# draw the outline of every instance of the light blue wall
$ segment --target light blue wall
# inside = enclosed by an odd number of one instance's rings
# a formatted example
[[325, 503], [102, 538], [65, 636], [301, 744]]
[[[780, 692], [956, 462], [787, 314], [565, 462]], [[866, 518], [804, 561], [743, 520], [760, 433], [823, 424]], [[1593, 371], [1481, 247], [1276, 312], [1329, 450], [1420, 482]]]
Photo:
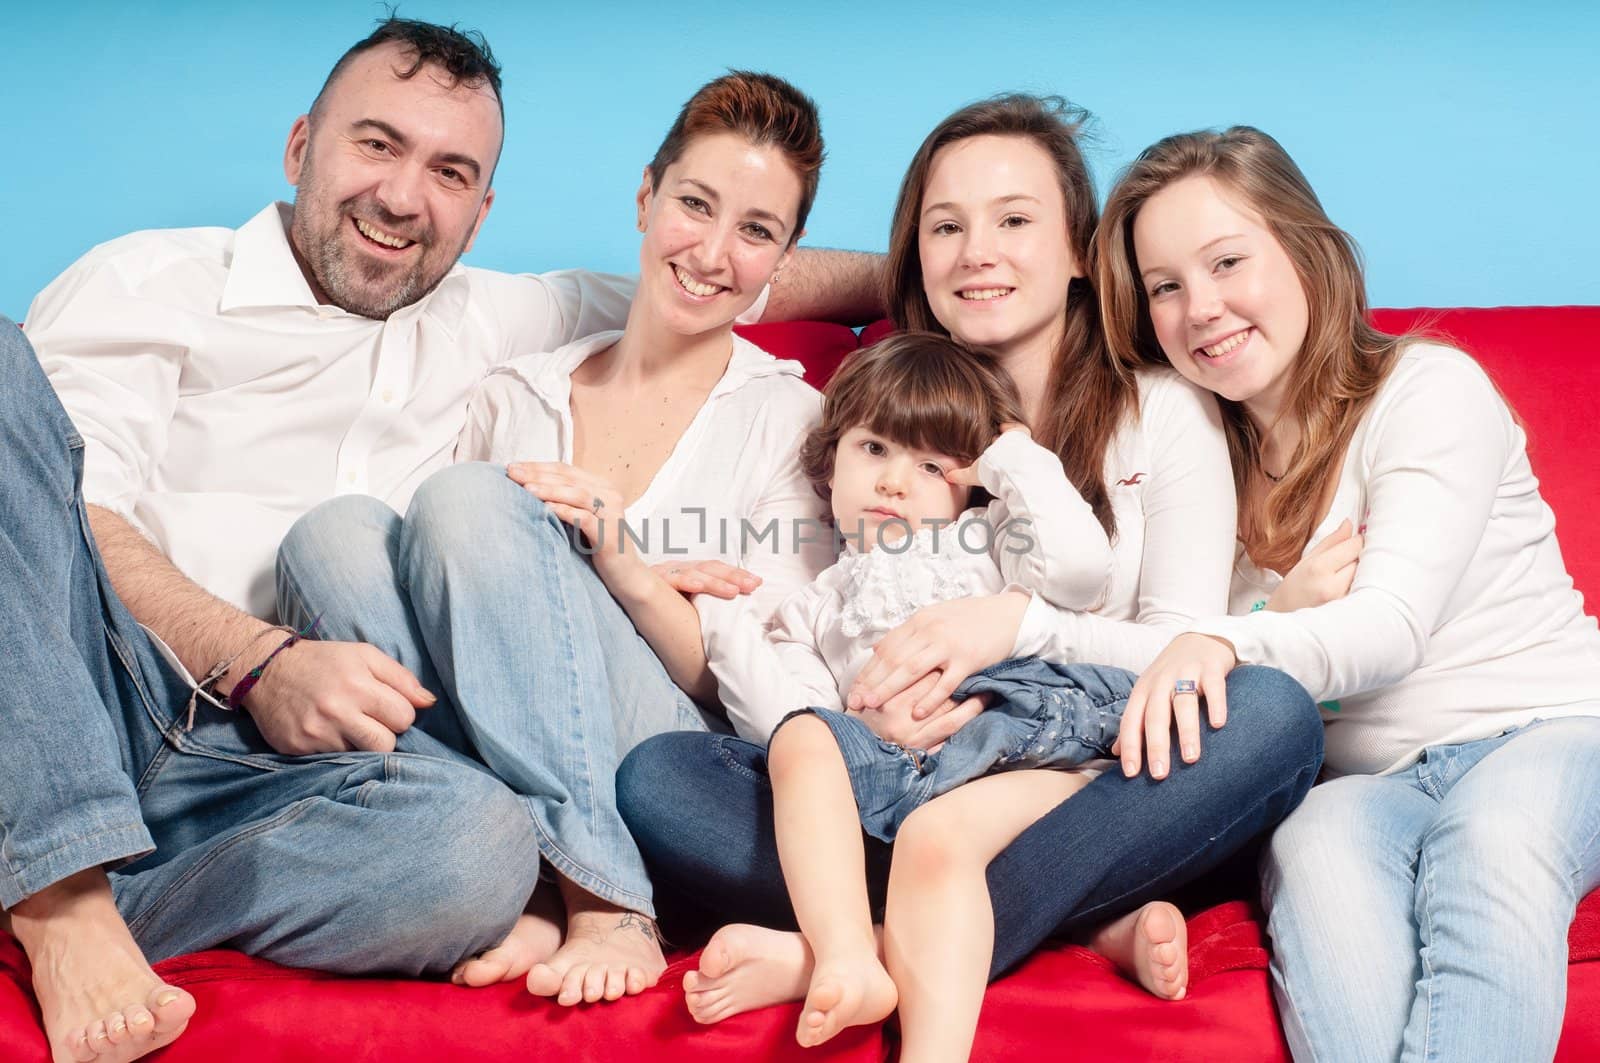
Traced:
[[[631, 268], [637, 252], [630, 202], [641, 169], [684, 97], [730, 64], [770, 70], [792, 79], [820, 101], [830, 155], [808, 241], [881, 250], [897, 180], [915, 145], [936, 120], [957, 105], [1004, 88], [1063, 93], [1098, 113], [1103, 137], [1092, 158], [1103, 185], [1138, 149], [1166, 132], [1245, 121], [1274, 133], [1306, 169], [1332, 215], [1364, 245], [1377, 304], [1473, 305], [1600, 302], [1600, 117], [1600, 6], [1590, 1], [1351, 3], [1289, 14], [1304, 5], [1022, 0], [1004, 4], [811, 0], [799, 3], [426, 2], [404, 5], [403, 14], [482, 28], [507, 68], [508, 147], [498, 178], [499, 199], [470, 262], [503, 269]], [[274, 4], [73, 2], [51, 5], [4, 0], [3, 161], [0, 171], [0, 311], [19, 317], [36, 291], [92, 244], [137, 228], [241, 223], [271, 198], [290, 195], [280, 170], [284, 136], [342, 49], [368, 31], [379, 5], [351, 0], [278, 0]]]

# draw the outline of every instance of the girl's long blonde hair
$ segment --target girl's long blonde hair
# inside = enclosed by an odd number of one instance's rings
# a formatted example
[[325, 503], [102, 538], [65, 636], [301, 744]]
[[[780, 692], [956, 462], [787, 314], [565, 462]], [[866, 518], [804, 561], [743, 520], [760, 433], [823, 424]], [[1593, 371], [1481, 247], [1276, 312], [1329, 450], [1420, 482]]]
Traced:
[[1290, 258], [1306, 298], [1309, 313], [1306, 338], [1290, 369], [1286, 414], [1297, 419], [1302, 435], [1284, 476], [1271, 486], [1261, 507], [1247, 506], [1247, 486], [1261, 465], [1259, 431], [1240, 404], [1218, 396], [1238, 488], [1240, 538], [1255, 561], [1285, 571], [1298, 560], [1320, 516], [1326, 492], [1359, 422], [1411, 336], [1388, 335], [1370, 325], [1361, 253], [1351, 236], [1331, 222], [1302, 172], [1275, 139], [1248, 125], [1170, 136], [1147, 148], [1119, 178], [1108, 200], [1096, 241], [1095, 269], [1105, 333], [1112, 357], [1125, 374], [1138, 366], [1169, 364], [1156, 339], [1134, 249], [1133, 229], [1140, 208], [1157, 192], [1183, 178], [1201, 175], [1215, 180], [1243, 207], [1256, 213]]

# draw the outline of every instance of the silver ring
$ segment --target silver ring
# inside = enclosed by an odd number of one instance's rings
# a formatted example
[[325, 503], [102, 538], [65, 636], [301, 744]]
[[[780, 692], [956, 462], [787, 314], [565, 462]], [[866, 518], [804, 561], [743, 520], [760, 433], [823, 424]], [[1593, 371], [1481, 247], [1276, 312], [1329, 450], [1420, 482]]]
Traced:
[[1178, 679], [1174, 684], [1173, 692], [1175, 696], [1187, 694], [1192, 695], [1198, 695], [1198, 685], [1196, 680], [1190, 679]]

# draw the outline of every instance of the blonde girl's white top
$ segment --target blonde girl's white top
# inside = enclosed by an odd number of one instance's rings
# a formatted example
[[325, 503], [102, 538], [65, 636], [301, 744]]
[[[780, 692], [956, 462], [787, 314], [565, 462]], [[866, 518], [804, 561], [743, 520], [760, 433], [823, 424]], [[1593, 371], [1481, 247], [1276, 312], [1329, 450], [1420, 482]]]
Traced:
[[[800, 363], [776, 358], [735, 335], [727, 369], [644, 492], [624, 512], [630, 543], [646, 562], [721, 560], [759, 575], [764, 582], [748, 599], [763, 622], [784, 598], [813, 579], [835, 559], [824, 520], [826, 507], [799, 469], [798, 445], [820, 417], [820, 395], [804, 381]], [[518, 357], [490, 371], [473, 395], [455, 455], [457, 461], [573, 461], [574, 430], [571, 403], [571, 374], [585, 359], [614, 345], [622, 333], [615, 330], [587, 337], [550, 352]]]
[[1091, 663], [1142, 671], [1173, 638], [1190, 628], [1195, 618], [1217, 615], [1226, 609], [1236, 533], [1236, 498], [1227, 446], [1215, 397], [1167, 368], [1138, 372], [1140, 410], [1115, 432], [1106, 457], [1105, 474], [1117, 526], [1112, 541], [1112, 566], [1104, 597], [1093, 609], [1064, 610], [1036, 597], [1025, 615], [1015, 650], [1067, 663]]
[[1419, 343], [1406, 349], [1353, 434], [1329, 510], [1309, 541], [1315, 545], [1347, 518], [1364, 530], [1364, 545], [1350, 593], [1340, 600], [1290, 613], [1250, 612], [1281, 580], [1240, 557], [1232, 595], [1233, 617], [1196, 624], [1191, 629], [1230, 640], [1241, 662], [1277, 666], [1299, 680], [1324, 707], [1327, 769], [1333, 775], [1394, 772], [1411, 764], [1426, 746], [1486, 738], [1537, 719], [1600, 714], [1600, 634], [1564, 566], [1555, 532], [1555, 515], [1540, 495], [1526, 452], [1526, 437], [1487, 375], [1473, 359], [1449, 347]]

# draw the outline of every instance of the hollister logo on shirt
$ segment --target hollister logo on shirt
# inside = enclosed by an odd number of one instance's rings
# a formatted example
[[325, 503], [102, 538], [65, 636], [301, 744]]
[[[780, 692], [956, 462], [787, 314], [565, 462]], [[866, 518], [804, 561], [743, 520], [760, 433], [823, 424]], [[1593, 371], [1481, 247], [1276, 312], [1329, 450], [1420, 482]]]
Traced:
[[1128, 486], [1139, 485], [1147, 474], [1144, 472], [1138, 472], [1130, 477], [1123, 479], [1117, 481], [1118, 486]]

